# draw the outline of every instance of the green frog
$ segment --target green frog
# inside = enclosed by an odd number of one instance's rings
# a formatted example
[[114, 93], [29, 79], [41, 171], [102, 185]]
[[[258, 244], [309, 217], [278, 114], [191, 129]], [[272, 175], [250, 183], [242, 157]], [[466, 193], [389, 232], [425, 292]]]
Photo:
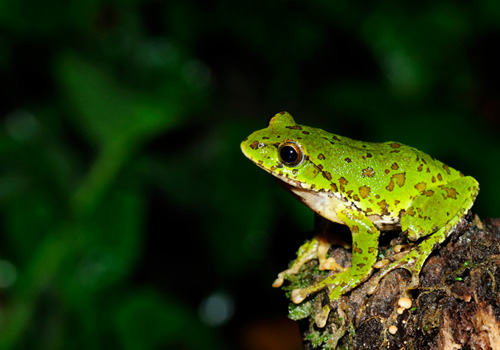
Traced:
[[[297, 259], [292, 267], [280, 274], [273, 286], [278, 287], [282, 284], [284, 275], [298, 272], [303, 263], [314, 258], [319, 258], [319, 269], [334, 270], [328, 277], [307, 287], [294, 289], [292, 293], [292, 302], [299, 303], [316, 291], [328, 288], [329, 298], [333, 301], [359, 285], [370, 277], [375, 267], [381, 269], [380, 278], [396, 268], [405, 268], [412, 274], [409, 289], [418, 287], [418, 277], [423, 264], [434, 248], [445, 240], [471, 208], [479, 190], [479, 184], [473, 177], [467, 176], [421, 151], [397, 142], [376, 143], [359, 141], [327, 132], [320, 129], [297, 124], [288, 112], [279, 112], [270, 121], [268, 127], [254, 132], [241, 143], [241, 150], [251, 161], [283, 182], [286, 188], [317, 214], [332, 222], [347, 225], [352, 234], [352, 255], [350, 267], [343, 267], [327, 256], [330, 243], [321, 239], [313, 239], [302, 246]], [[382, 264], [377, 260], [380, 230], [400, 229], [413, 244], [409, 250], [395, 254], [395, 258]]]

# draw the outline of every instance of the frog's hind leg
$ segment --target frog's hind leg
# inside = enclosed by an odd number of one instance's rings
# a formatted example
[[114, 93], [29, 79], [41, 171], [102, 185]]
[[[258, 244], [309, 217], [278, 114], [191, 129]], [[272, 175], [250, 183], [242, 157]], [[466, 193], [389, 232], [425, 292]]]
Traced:
[[447, 238], [448, 234], [456, 225], [459, 222], [461, 217], [456, 216], [447, 224], [406, 253], [403, 257], [383, 267], [379, 271], [369, 282], [370, 284], [368, 289], [369, 293], [375, 291], [381, 279], [390, 272], [401, 267], [407, 270], [411, 273], [411, 281], [407, 289], [414, 289], [418, 287], [419, 283], [419, 274], [423, 265], [435, 246], [440, 244]]
[[413, 275], [408, 289], [413, 289], [419, 286], [419, 273], [427, 258], [435, 247], [444, 242], [471, 207], [478, 192], [478, 182], [471, 177], [462, 177], [446, 184], [434, 187], [429, 190], [425, 190], [422, 196], [417, 197], [401, 219], [402, 230], [407, 230], [409, 240], [415, 240], [428, 236], [423, 241], [419, 243], [404, 256], [382, 268], [370, 282], [370, 289], [374, 290], [381, 278], [391, 271], [398, 268], [405, 268]]

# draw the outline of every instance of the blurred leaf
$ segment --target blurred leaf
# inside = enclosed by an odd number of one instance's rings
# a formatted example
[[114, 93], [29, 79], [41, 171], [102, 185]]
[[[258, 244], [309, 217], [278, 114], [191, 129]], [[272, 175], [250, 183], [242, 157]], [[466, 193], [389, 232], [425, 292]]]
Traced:
[[130, 273], [142, 249], [143, 212], [144, 206], [140, 194], [131, 190], [114, 186], [100, 202], [96, 210], [81, 225], [80, 232], [74, 234], [80, 235], [80, 248], [78, 254], [72, 257], [71, 261], [66, 262], [62, 273], [66, 286], [67, 298], [73, 301], [75, 305], [87, 298], [94, 298], [93, 294], [114, 285]]
[[[0, 345], [13, 344], [19, 340], [18, 336], [23, 333], [36, 310], [34, 306], [42, 294], [51, 287], [57, 286], [68, 306], [79, 315], [79, 328], [88, 335], [96, 332], [102, 312], [98, 306], [99, 297], [98, 293], [115, 284], [129, 273], [141, 249], [140, 236], [142, 225], [142, 205], [139, 195], [129, 190], [118, 190], [109, 192], [98, 209], [86, 222], [66, 224], [59, 228], [52, 226], [42, 238], [35, 241], [36, 245], [15, 287], [14, 299], [4, 313], [9, 325], [5, 330], [8, 336], [0, 332]], [[92, 346], [93, 338], [87, 337], [86, 342]]]
[[467, 15], [467, 11], [452, 4], [438, 3], [413, 11], [406, 6], [381, 6], [368, 16], [367, 20], [363, 23], [361, 32], [366, 42], [372, 49], [375, 54], [388, 82], [397, 95], [416, 95], [424, 93], [430, 89], [441, 77], [436, 70], [445, 68], [452, 71], [457, 61], [450, 61], [450, 56], [462, 49], [464, 40], [470, 31]]
[[72, 181], [71, 173], [68, 169], [71, 165], [66, 150], [58, 145], [55, 140], [38, 139], [32, 140], [14, 140], [3, 134], [0, 138], [0, 186], [0, 203], [2, 210], [2, 219], [1, 223], [4, 230], [4, 250], [8, 250], [15, 262], [24, 265], [35, 252], [42, 239], [53, 230], [66, 215], [67, 196], [66, 192]]
[[142, 94], [125, 88], [112, 78], [110, 73], [91, 64], [73, 55], [68, 55], [61, 58], [59, 62], [57, 71], [60, 82], [69, 100], [74, 106], [78, 113], [71, 115], [73, 122], [81, 128], [85, 137], [99, 147], [99, 154], [90, 171], [75, 196], [74, 207], [77, 213], [94, 210], [96, 203], [132, 151], [144, 140], [170, 128], [179, 120], [182, 105], [180, 100], [175, 100], [170, 103], [161, 103]]
[[77, 245], [75, 241], [74, 236], [65, 234], [65, 229], [54, 229], [51, 234], [46, 235], [40, 243], [27, 265], [19, 274], [19, 278], [14, 287], [14, 291], [3, 311], [3, 327], [0, 328], [0, 348], [12, 348], [12, 346], [24, 340], [23, 336], [36, 310], [37, 303], [42, 293], [46, 290], [57, 274], [65, 260], [76, 251]]
[[62, 57], [57, 66], [58, 77], [63, 91], [75, 108], [77, 113], [70, 116], [75, 124], [79, 126], [84, 132], [84, 136], [93, 143], [101, 147], [116, 144], [126, 148], [131, 148], [134, 143], [166, 130], [174, 125], [178, 121], [180, 109], [180, 105], [173, 104], [167, 105], [161, 104], [141, 93], [126, 88], [111, 76], [110, 72], [96, 66], [74, 55], [67, 55]]
[[210, 251], [221, 271], [231, 274], [237, 274], [255, 259], [261, 259], [268, 245], [269, 232], [267, 232], [274, 211], [271, 205], [270, 192], [254, 190], [265, 177], [254, 177], [255, 173], [247, 167], [253, 166], [246, 161], [240, 150], [239, 143], [248, 134], [250, 129], [244, 125], [231, 122], [219, 125], [212, 135], [212, 144], [210, 162], [214, 171], [210, 174], [210, 187], [217, 195], [210, 199], [211, 205], [206, 217], [210, 233]]
[[3, 205], [5, 238], [17, 261], [23, 264], [32, 256], [37, 249], [41, 240], [52, 228], [59, 218], [57, 207], [50, 197], [48, 192], [40, 189], [36, 189], [28, 192], [18, 192], [16, 197]]

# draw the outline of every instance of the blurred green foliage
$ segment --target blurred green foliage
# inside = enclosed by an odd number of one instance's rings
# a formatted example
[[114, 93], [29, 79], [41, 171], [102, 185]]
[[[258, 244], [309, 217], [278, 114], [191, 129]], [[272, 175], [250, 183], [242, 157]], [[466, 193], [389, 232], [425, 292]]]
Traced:
[[[500, 171], [498, 135], [500, 104], [499, 77], [500, 6], [494, 1], [461, 2], [439, 1], [405, 4], [393, 1], [368, 5], [359, 1], [255, 1], [246, 3], [227, 1], [64, 1], [0, 0], [0, 206], [1, 210], [0, 265], [0, 348], [112, 348], [139, 349], [172, 348], [199, 349], [245, 348], [239, 337], [249, 323], [287, 312], [282, 295], [269, 292], [269, 282], [285, 265], [312, 226], [312, 214], [285, 193], [268, 176], [242, 158], [238, 142], [252, 131], [265, 126], [271, 114], [288, 109], [298, 122], [369, 141], [397, 140], [421, 149], [476, 177], [482, 186], [475, 210], [482, 216], [499, 216], [500, 192], [495, 182]], [[208, 296], [224, 290], [235, 310], [216, 326], [205, 321], [199, 309]]]

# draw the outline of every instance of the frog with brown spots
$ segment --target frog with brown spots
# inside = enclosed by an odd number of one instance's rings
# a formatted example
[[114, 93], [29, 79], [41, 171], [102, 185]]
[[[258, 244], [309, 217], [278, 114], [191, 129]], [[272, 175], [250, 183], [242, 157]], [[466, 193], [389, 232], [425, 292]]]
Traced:
[[[478, 182], [470, 176], [466, 176], [421, 151], [397, 142], [374, 143], [357, 141], [346, 137], [335, 135], [320, 129], [297, 124], [288, 112], [280, 112], [272, 118], [267, 128], [256, 131], [241, 143], [242, 152], [258, 166], [283, 181], [285, 187], [316, 213], [330, 221], [347, 225], [352, 233], [352, 262], [350, 268], [341, 268], [332, 257], [327, 257], [329, 245], [325, 240], [316, 238], [304, 244], [299, 251], [299, 256], [291, 267], [281, 273], [273, 285], [278, 288], [283, 283], [285, 275], [297, 273], [305, 262], [318, 258], [320, 268], [335, 271], [322, 281], [292, 291], [292, 301], [300, 303], [311, 294], [328, 287], [330, 300], [337, 299], [370, 277], [377, 259], [380, 230], [399, 229], [413, 242], [408, 251], [397, 255], [396, 259], [381, 268], [377, 281], [390, 271], [399, 268], [405, 268], [413, 275], [409, 288], [418, 287], [418, 277], [423, 264], [434, 248], [446, 239], [472, 206], [479, 189]], [[422, 171], [425, 163], [427, 171]]]

